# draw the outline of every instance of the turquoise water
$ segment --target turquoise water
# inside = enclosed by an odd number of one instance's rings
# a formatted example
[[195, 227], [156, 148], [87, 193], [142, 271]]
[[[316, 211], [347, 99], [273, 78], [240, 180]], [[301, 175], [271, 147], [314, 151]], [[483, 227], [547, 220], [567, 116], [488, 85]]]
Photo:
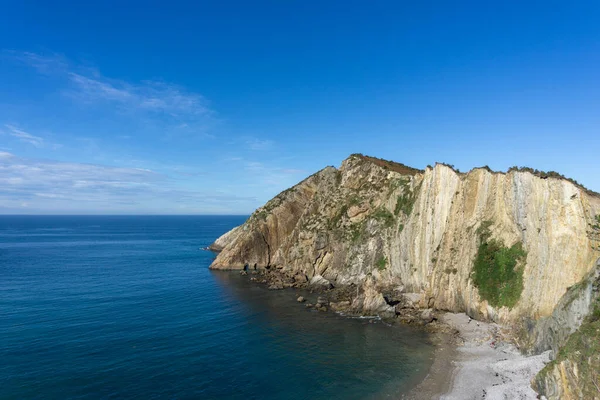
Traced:
[[396, 398], [427, 371], [433, 351], [424, 334], [407, 328], [393, 327], [369, 319], [348, 319], [333, 314], [310, 311], [294, 300], [299, 293], [293, 290], [269, 291], [234, 273], [209, 271], [208, 267], [213, 257], [212, 253], [200, 250], [221, 234], [244, 221], [244, 217], [115, 217], [1, 216], [0, 221], [0, 399], [86, 399], [91, 398], [188, 399], [331, 399]]

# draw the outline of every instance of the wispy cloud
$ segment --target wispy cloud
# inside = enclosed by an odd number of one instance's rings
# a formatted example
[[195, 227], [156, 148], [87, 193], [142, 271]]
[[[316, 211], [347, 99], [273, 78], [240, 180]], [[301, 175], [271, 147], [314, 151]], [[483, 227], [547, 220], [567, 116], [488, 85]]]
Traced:
[[161, 120], [161, 125], [169, 124], [170, 133], [179, 132], [202, 133], [207, 136], [205, 131], [208, 123], [215, 121], [215, 113], [209, 106], [208, 100], [200, 94], [188, 90], [178, 85], [166, 82], [150, 80], [143, 80], [139, 82], [129, 82], [104, 76], [98, 70], [80, 66], [57, 54], [44, 55], [31, 52], [22, 52], [11, 51], [3, 53], [16, 62], [30, 67], [44, 75], [52, 75], [62, 80], [63, 93], [78, 104], [90, 107], [105, 107], [108, 111], [111, 107], [120, 114], [126, 113], [135, 114], [138, 121], [144, 118], [154, 118], [154, 122]]
[[32, 210], [39, 212], [115, 212], [136, 213], [141, 211], [162, 213], [191, 212], [226, 212], [232, 209], [246, 209], [257, 200], [252, 197], [240, 196], [216, 191], [206, 192], [188, 189], [177, 186], [175, 181], [168, 176], [148, 169], [138, 168], [126, 168], [95, 164], [71, 163], [18, 157], [8, 152], [0, 152], [0, 211], [9, 212], [26, 212]]
[[[10, 124], [5, 124], [4, 129], [0, 129], [0, 135], [7, 135], [15, 138], [22, 142], [35, 146], [36, 148], [40, 148], [56, 150], [61, 148], [64, 146], [62, 144], [54, 143], [50, 142], [46, 139], [40, 136], [31, 134], [20, 127], [16, 125]], [[7, 148], [3, 148], [3, 150], [11, 150]]]
[[50, 74], [63, 73], [67, 71], [69, 65], [65, 57], [55, 53], [53, 53], [46, 55], [30, 52], [20, 52], [12, 50], [4, 50], [2, 53], [3, 58], [6, 58], [12, 60], [17, 63], [31, 67], [37, 70], [37, 72], [44, 74]]
[[6, 134], [7, 134], [20, 140], [20, 141], [28, 143], [34, 146], [39, 148], [44, 146], [44, 139], [41, 137], [33, 135], [15, 126], [9, 124], [5, 124]]
[[246, 146], [251, 150], [259, 151], [272, 149], [275, 143], [271, 140], [265, 140], [254, 138], [247, 138], [245, 141]]
[[[152, 81], [145, 81], [136, 85], [116, 80], [112, 80], [102, 77], [88, 77], [77, 73], [69, 72], [68, 77], [73, 86], [68, 92], [69, 95], [87, 103], [102, 102], [110, 102], [125, 110], [166, 114], [178, 118], [186, 118], [204, 116], [209, 116], [213, 112], [207, 107], [207, 102], [201, 95], [187, 92], [182, 88], [176, 85]], [[188, 127], [188, 123], [180, 123], [177, 127]]]

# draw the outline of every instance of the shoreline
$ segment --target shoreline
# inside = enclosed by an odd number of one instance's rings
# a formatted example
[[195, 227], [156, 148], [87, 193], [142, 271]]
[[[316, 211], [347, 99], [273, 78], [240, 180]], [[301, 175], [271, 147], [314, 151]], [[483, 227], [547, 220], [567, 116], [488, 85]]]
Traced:
[[425, 378], [407, 393], [401, 395], [400, 400], [406, 400], [437, 399], [444, 394], [450, 392], [453, 375], [453, 362], [458, 356], [456, 332], [452, 332], [439, 330], [431, 332], [433, 345], [435, 346], [433, 357], [433, 362]]
[[531, 381], [550, 359], [550, 350], [535, 356], [525, 356], [509, 341], [499, 325], [472, 320], [464, 313], [446, 313], [441, 315], [440, 321], [454, 335], [444, 332], [433, 334], [441, 339], [434, 354], [435, 359], [430, 371], [423, 381], [400, 399], [432, 399], [455, 400], [486, 399], [492, 400], [501, 399], [538, 399], [538, 395], [531, 387]]
[[[510, 340], [510, 335], [506, 329], [497, 324], [473, 320], [464, 313], [455, 313], [420, 309], [411, 305], [389, 320], [429, 331], [434, 348], [433, 361], [426, 376], [407, 393], [400, 394], [399, 398], [405, 400], [435, 399], [452, 400], [485, 399], [537, 399], [538, 395], [531, 387], [531, 381], [535, 376], [550, 360], [550, 350], [538, 355], [524, 356]], [[309, 290], [311, 294], [318, 297], [316, 304], [307, 303], [303, 306], [322, 311], [332, 311], [351, 318], [354, 313], [350, 312], [350, 305], [355, 296], [354, 289], [339, 287], [333, 288], [308, 285], [308, 281], [294, 282], [277, 271], [251, 271], [250, 281], [265, 285], [271, 290], [293, 288]], [[425, 320], [419, 316], [426, 311], [430, 312]], [[241, 271], [241, 275], [248, 275], [247, 271]], [[379, 318], [387, 319], [384, 315]]]

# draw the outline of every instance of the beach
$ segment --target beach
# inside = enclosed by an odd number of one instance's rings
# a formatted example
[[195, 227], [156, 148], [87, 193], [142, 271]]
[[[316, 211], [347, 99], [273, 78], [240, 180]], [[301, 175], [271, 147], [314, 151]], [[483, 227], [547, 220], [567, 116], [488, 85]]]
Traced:
[[523, 356], [515, 345], [511, 343], [500, 325], [472, 320], [464, 313], [446, 313], [441, 315], [440, 322], [445, 327], [433, 335], [436, 343], [435, 359], [430, 371], [424, 380], [407, 395], [401, 397], [408, 400], [419, 399], [466, 400], [471, 399], [537, 399], [537, 393], [531, 388], [530, 381], [549, 361], [550, 351], [534, 356]]

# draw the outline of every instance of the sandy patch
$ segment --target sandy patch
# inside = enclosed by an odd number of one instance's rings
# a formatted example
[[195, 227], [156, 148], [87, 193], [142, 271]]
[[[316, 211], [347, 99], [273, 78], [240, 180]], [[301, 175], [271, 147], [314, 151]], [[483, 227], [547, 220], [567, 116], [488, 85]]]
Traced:
[[523, 356], [514, 345], [504, 340], [501, 327], [496, 324], [472, 320], [465, 314], [446, 313], [440, 318], [441, 322], [448, 325], [451, 331], [455, 331], [454, 336], [459, 346], [451, 343], [452, 335], [446, 334], [446, 339], [440, 342], [435, 354], [436, 358], [430, 372], [423, 382], [402, 399], [432, 399], [455, 400], [486, 399], [490, 400], [503, 399], [537, 399], [537, 394], [531, 387], [531, 380], [549, 361], [549, 351], [535, 356]]

